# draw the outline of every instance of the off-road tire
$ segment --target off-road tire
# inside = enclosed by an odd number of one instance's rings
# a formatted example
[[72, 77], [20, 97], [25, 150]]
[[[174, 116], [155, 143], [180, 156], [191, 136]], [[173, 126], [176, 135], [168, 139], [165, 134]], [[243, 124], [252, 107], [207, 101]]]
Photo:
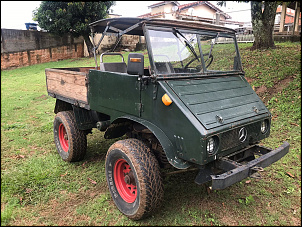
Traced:
[[[150, 215], [154, 210], [160, 206], [163, 198], [163, 183], [158, 162], [153, 154], [147, 146], [141, 141], [137, 139], [130, 138], [130, 139], [121, 140], [114, 143], [109, 149], [107, 153], [105, 169], [107, 182], [112, 199], [120, 211], [129, 218], [133, 220], [137, 220], [142, 219]], [[127, 173], [128, 175], [128, 185], [127, 182]]]
[[85, 132], [78, 129], [77, 125], [73, 111], [63, 111], [56, 114], [54, 121], [53, 129], [54, 135], [54, 139], [57, 150], [62, 159], [67, 162], [74, 162], [79, 161], [83, 159], [86, 153], [87, 147], [87, 138]]

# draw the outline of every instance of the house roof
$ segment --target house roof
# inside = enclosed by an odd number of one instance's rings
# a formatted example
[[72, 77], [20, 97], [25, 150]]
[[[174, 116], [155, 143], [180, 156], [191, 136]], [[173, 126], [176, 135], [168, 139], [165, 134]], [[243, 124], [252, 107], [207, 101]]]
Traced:
[[[211, 2], [205, 1], [198, 1], [181, 5], [176, 1], [162, 1], [148, 6], [148, 8], [152, 8], [157, 7], [171, 3], [172, 3], [179, 7], [178, 8], [179, 12], [180, 12], [183, 10], [196, 6], [204, 4], [218, 12], [225, 16], [226, 19], [232, 19], [230, 18], [232, 17], [225, 13], [217, 7], [210, 3]], [[151, 15], [151, 13], [149, 13], [142, 15], [138, 16], [139, 18], [152, 17], [150, 16], [154, 17], [156, 15]]]
[[159, 2], [148, 6], [148, 8], [152, 8], [162, 6], [160, 5], [165, 5], [170, 3], [174, 3], [175, 5], [179, 6], [179, 3], [176, 1], [161, 1], [163, 2]]
[[138, 18], [151, 18], [156, 17], [162, 15], [164, 15], [164, 12], [161, 12], [153, 14], [149, 13], [142, 15], [138, 16]]
[[222, 14], [227, 18], [225, 19], [231, 19], [231, 15], [230, 17], [229, 15], [225, 13], [217, 7], [210, 3], [211, 2], [205, 1], [197, 1], [195, 2], [194, 2], [178, 6], [178, 7], [180, 11], [196, 6], [204, 4], [208, 6], [218, 12]]

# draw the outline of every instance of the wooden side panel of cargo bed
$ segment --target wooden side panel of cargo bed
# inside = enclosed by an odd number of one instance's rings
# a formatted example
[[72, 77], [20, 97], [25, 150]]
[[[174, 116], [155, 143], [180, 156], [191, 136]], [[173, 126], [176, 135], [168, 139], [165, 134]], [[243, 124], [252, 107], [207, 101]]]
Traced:
[[78, 72], [56, 69], [46, 69], [45, 74], [46, 72], [47, 91], [67, 98], [76, 100], [88, 104], [87, 95], [87, 88], [85, 78], [86, 80], [86, 73], [84, 72]]

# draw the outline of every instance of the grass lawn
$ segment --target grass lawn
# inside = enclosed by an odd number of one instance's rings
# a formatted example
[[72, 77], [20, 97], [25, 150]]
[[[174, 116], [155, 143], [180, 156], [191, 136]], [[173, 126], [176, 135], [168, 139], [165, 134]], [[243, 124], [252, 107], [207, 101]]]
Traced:
[[[301, 43], [276, 43], [277, 48], [264, 51], [250, 51], [251, 44], [239, 44], [240, 52], [247, 79], [272, 113], [271, 136], [260, 143], [274, 149], [286, 141], [290, 143], [290, 152], [280, 160], [265, 169], [260, 180], [249, 178], [233, 185], [224, 190], [208, 192], [205, 187], [193, 183], [197, 172], [189, 172], [166, 176], [164, 180], [165, 194], [162, 206], [152, 217], [139, 221], [132, 221], [119, 212], [112, 200], [106, 184], [105, 171], [105, 157], [109, 146], [117, 140], [104, 140], [103, 133], [93, 128], [93, 133], [88, 135], [88, 150], [85, 158], [82, 162], [70, 163], [64, 162], [57, 153], [53, 139], [53, 126], [55, 99], [47, 95], [45, 80], [45, 68], [81, 67], [94, 66], [94, 58], [73, 59], [41, 64], [10, 70], [1, 71], [1, 225], [133, 225], [137, 226], [148, 225], [287, 225], [301, 226]], [[125, 61], [129, 53], [124, 53]]]

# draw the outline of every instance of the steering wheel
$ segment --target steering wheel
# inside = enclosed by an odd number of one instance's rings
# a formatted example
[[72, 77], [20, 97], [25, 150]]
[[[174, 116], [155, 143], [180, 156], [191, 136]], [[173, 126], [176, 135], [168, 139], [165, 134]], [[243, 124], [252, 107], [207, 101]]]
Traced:
[[[210, 58], [210, 60], [209, 62], [206, 66], [207, 69], [211, 64], [213, 60], [213, 55], [209, 53], [205, 53], [207, 54], [203, 54], [203, 56], [207, 56], [208, 54], [208, 58], [205, 60], [205, 64]], [[195, 58], [189, 61], [184, 67], [184, 69], [187, 69], [190, 64], [196, 60], [200, 58], [200, 56], [197, 58]]]

